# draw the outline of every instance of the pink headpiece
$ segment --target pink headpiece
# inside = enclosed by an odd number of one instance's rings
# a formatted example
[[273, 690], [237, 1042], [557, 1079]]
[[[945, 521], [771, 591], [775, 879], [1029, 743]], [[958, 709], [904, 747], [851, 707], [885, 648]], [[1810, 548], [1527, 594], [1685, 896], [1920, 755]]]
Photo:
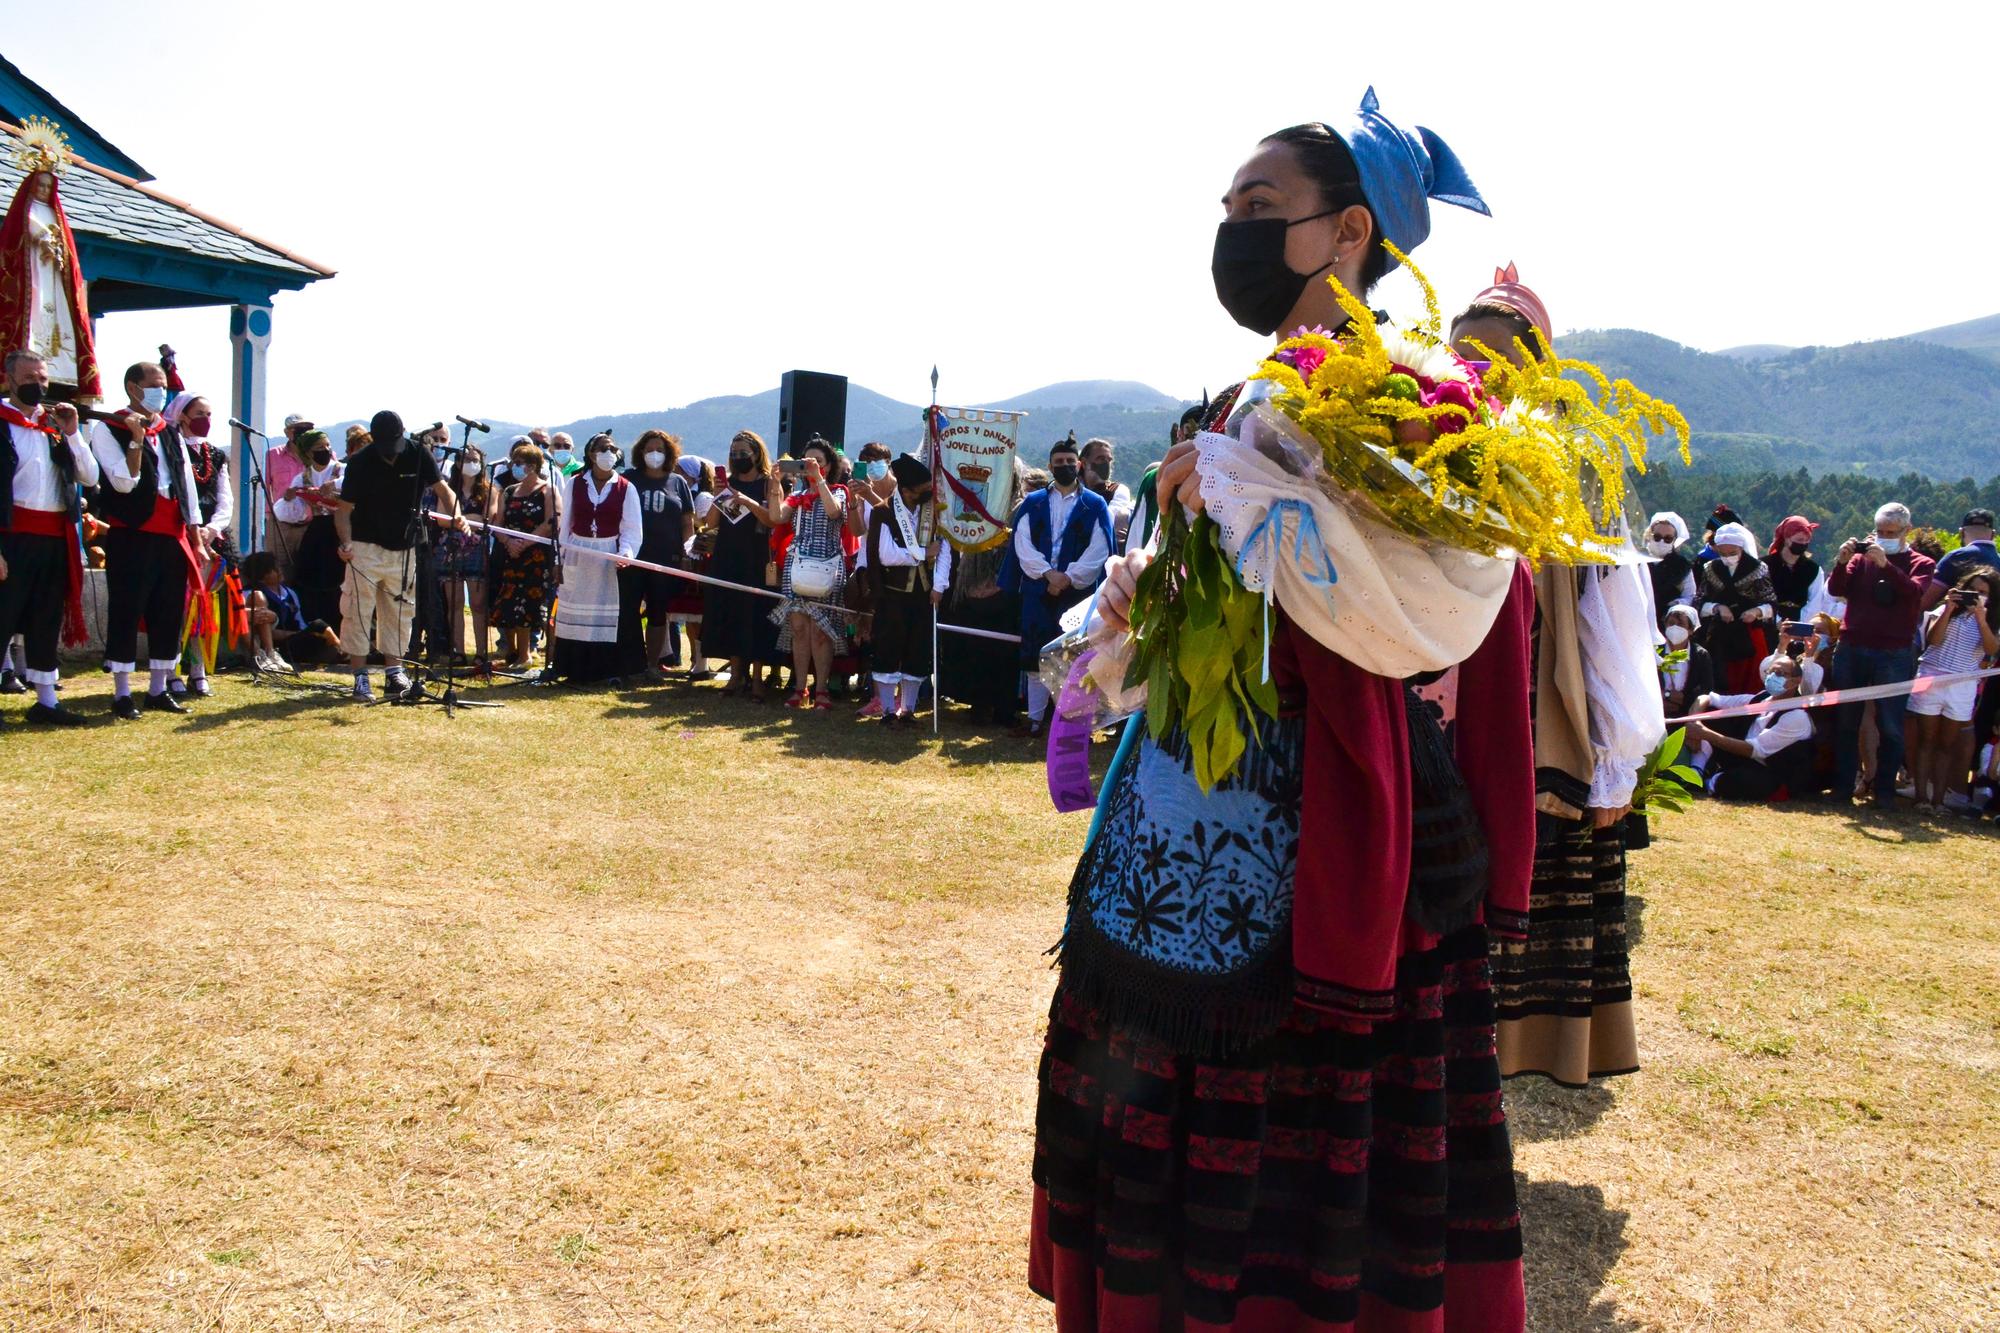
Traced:
[[1474, 304], [1488, 304], [1500, 306], [1518, 313], [1553, 343], [1552, 324], [1543, 302], [1531, 289], [1520, 283], [1516, 266], [1511, 262], [1504, 268], [1496, 268], [1492, 285], [1474, 298]]

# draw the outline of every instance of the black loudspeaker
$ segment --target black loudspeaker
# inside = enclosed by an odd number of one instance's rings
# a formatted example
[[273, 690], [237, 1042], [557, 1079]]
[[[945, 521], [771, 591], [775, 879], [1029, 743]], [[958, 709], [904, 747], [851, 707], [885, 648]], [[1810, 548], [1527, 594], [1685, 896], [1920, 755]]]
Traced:
[[777, 450], [781, 455], [797, 457], [799, 448], [816, 433], [838, 447], [844, 442], [848, 382], [846, 376], [793, 369], [782, 374]]

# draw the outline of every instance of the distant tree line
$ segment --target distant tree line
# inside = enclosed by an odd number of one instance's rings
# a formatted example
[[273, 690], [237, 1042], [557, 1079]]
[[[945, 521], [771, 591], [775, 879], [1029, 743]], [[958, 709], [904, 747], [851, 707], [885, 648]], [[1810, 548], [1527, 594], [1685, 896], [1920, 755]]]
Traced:
[[1972, 508], [2000, 509], [2000, 475], [1981, 484], [1968, 477], [1951, 482], [1908, 472], [1892, 481], [1848, 473], [1813, 475], [1807, 470], [1722, 473], [1690, 470], [1673, 464], [1656, 466], [1632, 481], [1641, 520], [1653, 512], [1669, 510], [1682, 514], [1698, 537], [1706, 518], [1718, 504], [1727, 504], [1749, 525], [1762, 549], [1780, 520], [1795, 513], [1824, 526], [1815, 543], [1821, 554], [1829, 553], [1847, 537], [1873, 530], [1874, 513], [1881, 504], [1895, 500], [1909, 506], [1916, 525], [1955, 534], [1963, 513]]

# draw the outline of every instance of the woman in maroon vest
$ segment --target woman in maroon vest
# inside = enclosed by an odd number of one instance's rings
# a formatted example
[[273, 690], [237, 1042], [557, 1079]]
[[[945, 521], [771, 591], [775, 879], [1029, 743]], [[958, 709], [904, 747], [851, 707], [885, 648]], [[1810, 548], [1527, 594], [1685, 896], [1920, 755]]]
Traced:
[[644, 534], [638, 491], [619, 473], [620, 451], [607, 434], [593, 436], [586, 449], [587, 467], [566, 481], [567, 493], [560, 541], [561, 571], [549, 679], [576, 684], [617, 679], [619, 670], [618, 636], [620, 601], [617, 573], [620, 562], [633, 558]]

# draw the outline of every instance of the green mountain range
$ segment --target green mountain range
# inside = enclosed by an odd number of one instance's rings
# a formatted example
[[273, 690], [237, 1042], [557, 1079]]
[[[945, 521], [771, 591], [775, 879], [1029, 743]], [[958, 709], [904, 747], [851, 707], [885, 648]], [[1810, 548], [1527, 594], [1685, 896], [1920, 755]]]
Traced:
[[[1692, 425], [1696, 470], [1707, 473], [1785, 473], [1844, 474], [1887, 479], [1913, 473], [1940, 480], [2000, 476], [2000, 314], [1895, 339], [1836, 347], [1752, 346], [1710, 354], [1637, 330], [1594, 330], [1565, 335], [1557, 346], [1678, 405]], [[1168, 431], [1186, 404], [1141, 383], [1086, 379], [1055, 384], [984, 406], [1026, 411], [1019, 439], [1028, 462], [1040, 464], [1050, 444], [1073, 432], [1080, 441], [1100, 435], [1118, 444], [1120, 475], [1131, 479], [1165, 450]], [[717, 397], [654, 412], [590, 417], [550, 426], [582, 440], [606, 428], [628, 447], [649, 426], [669, 430], [698, 455], [720, 459], [732, 434], [748, 426], [775, 443], [779, 392], [774, 388], [755, 395]], [[921, 408], [851, 383], [844, 443], [851, 449], [872, 439], [904, 451], [922, 443]], [[497, 420], [486, 442], [490, 453], [527, 427]]]

